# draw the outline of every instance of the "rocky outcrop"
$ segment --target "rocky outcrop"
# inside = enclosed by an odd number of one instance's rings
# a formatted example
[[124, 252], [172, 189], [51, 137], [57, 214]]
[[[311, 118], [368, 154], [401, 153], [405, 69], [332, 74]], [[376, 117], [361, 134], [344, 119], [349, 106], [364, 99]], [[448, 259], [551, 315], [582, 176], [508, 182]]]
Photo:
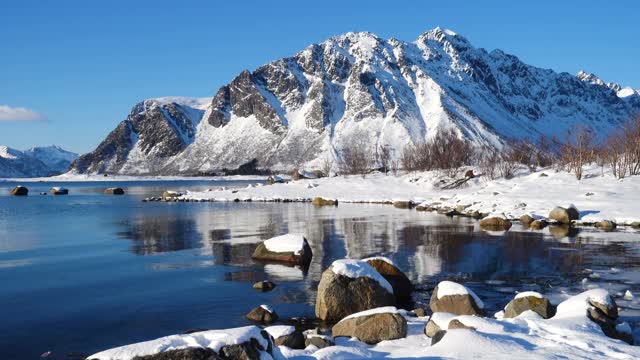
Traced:
[[[222, 359], [216, 352], [209, 348], [191, 347], [191, 348], [172, 350], [167, 351], [151, 355], [133, 357], [133, 360], [217, 360]], [[259, 357], [249, 357], [246, 359], [259, 359]]]
[[395, 305], [395, 299], [391, 285], [367, 263], [362, 261], [350, 261], [340, 260], [335, 262], [322, 274], [318, 288], [315, 311], [317, 317], [328, 322], [336, 322], [351, 314], [375, 308]]
[[375, 344], [381, 341], [397, 339], [406, 337], [407, 331], [407, 322], [405, 318], [399, 314], [394, 307], [375, 309], [359, 313], [353, 314], [337, 323], [332, 329], [332, 333], [334, 337], [340, 337], [342, 336], [359, 338], [359, 340], [368, 344]]
[[411, 294], [413, 290], [413, 285], [404, 273], [399, 269], [388, 259], [380, 257], [375, 257], [362, 260], [369, 264], [389, 282], [393, 288], [394, 294], [398, 302], [403, 302], [411, 298]]
[[271, 326], [264, 329], [274, 338], [274, 342], [276, 346], [285, 346], [294, 349], [305, 349], [305, 337], [303, 333], [298, 329], [292, 326], [279, 325], [277, 326]]
[[439, 283], [432, 293], [430, 300], [430, 307], [433, 313], [442, 312], [458, 315], [477, 315], [482, 316], [484, 313], [484, 305], [474, 292], [463, 285], [449, 281], [444, 281]]
[[524, 292], [517, 295], [514, 299], [509, 302], [505, 308], [504, 313], [504, 318], [512, 318], [517, 316], [526, 311], [533, 311], [545, 319], [547, 319], [553, 316], [553, 309], [548, 299], [543, 297], [541, 294], [534, 292]]
[[563, 224], [571, 224], [572, 221], [579, 219], [579, 211], [573, 206], [569, 206], [568, 208], [560, 207], [555, 207], [550, 213], [548, 217], [551, 220]]

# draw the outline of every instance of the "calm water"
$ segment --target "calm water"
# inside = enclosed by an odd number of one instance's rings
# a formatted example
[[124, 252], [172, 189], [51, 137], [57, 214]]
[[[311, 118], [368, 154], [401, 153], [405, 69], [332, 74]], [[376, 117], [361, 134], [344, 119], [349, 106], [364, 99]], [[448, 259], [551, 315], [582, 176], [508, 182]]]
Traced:
[[[341, 204], [338, 208], [316, 208], [308, 204], [256, 203], [142, 203], [141, 198], [159, 195], [164, 189], [203, 189], [221, 186], [246, 186], [249, 182], [178, 182], [71, 183], [69, 196], [35, 195], [57, 184], [39, 183], [27, 184], [32, 195], [24, 198], [6, 196], [13, 184], [0, 182], [0, 356], [4, 359], [37, 359], [43, 352], [52, 351], [51, 359], [66, 359], [116, 346], [196, 329], [219, 328], [247, 325], [244, 315], [253, 307], [263, 303], [272, 304], [282, 318], [314, 315], [315, 292], [321, 273], [334, 259], [384, 255], [393, 259], [419, 287], [414, 294], [414, 306], [426, 306], [433, 286], [442, 279], [461, 280], [478, 292], [493, 312], [501, 309], [516, 290], [536, 290], [548, 294], [554, 302], [593, 286], [603, 286], [620, 295], [629, 288], [637, 297], [633, 300], [616, 299], [623, 308], [621, 315], [640, 329], [640, 234], [632, 232], [583, 232], [567, 234], [560, 229], [535, 234], [516, 227], [505, 235], [488, 234], [479, 230], [475, 221], [468, 219], [453, 219], [438, 215], [398, 209], [389, 206]], [[286, 232], [304, 232], [315, 254], [309, 269], [254, 263], [250, 257], [257, 242]], [[279, 285], [270, 293], [257, 293], [251, 287], [253, 282], [269, 278]], [[119, 185], [127, 190], [126, 196], [103, 196], [103, 188]]]

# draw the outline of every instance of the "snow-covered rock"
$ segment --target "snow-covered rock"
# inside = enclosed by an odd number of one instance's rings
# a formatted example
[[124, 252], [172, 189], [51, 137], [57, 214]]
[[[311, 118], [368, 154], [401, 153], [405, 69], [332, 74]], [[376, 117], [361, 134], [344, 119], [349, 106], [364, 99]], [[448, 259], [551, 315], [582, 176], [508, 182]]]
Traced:
[[441, 312], [450, 313], [458, 315], [482, 315], [484, 311], [484, 304], [481, 300], [472, 290], [461, 284], [450, 281], [441, 281], [436, 287], [431, 295], [430, 304], [431, 309], [434, 313]]
[[299, 265], [308, 265], [312, 258], [312, 250], [304, 236], [300, 234], [287, 234], [269, 239], [258, 245], [255, 250], [252, 256], [253, 259], [265, 261], [276, 261]]
[[268, 334], [256, 326], [248, 326], [239, 328], [198, 332], [186, 335], [173, 335], [149, 341], [132, 344], [103, 351], [87, 357], [88, 359], [105, 360], [130, 360], [136, 357], [147, 356], [165, 352], [191, 348], [199, 348], [210, 349], [218, 354], [232, 355], [240, 347], [248, 346], [253, 347], [255, 346], [254, 350], [264, 359], [272, 359], [272, 354], [269, 352], [273, 345]]
[[392, 286], [388, 281], [366, 262], [358, 260], [336, 260], [328, 269], [323, 272], [318, 288], [315, 311], [318, 318], [331, 322], [340, 320], [351, 314], [375, 308], [395, 305], [395, 300]]
[[439, 128], [450, 128], [479, 145], [486, 144], [500, 146], [504, 138], [525, 137], [536, 140], [540, 135], [561, 135], [579, 124], [592, 127], [595, 133], [603, 136], [640, 109], [640, 95], [637, 91], [606, 83], [587, 73], [580, 73], [576, 76], [527, 65], [514, 56], [499, 50], [488, 51], [474, 46], [465, 38], [448, 30], [436, 28], [421, 35], [413, 42], [382, 38], [367, 32], [343, 34], [310, 46], [292, 56], [274, 61], [251, 72], [243, 71], [228, 84], [221, 87], [212, 99], [163, 98], [146, 100], [134, 106], [127, 119], [120, 123], [94, 151], [81, 157], [74, 165], [74, 171], [85, 173], [105, 172], [127, 174], [190, 174], [237, 168], [256, 159], [258, 166], [286, 170], [299, 166], [312, 169], [321, 168], [324, 161], [334, 159], [347, 146], [362, 138], [373, 154], [376, 147], [389, 146], [398, 155], [407, 144], [420, 143], [433, 138]]
[[394, 306], [377, 308], [368, 310], [349, 315], [333, 326], [332, 333], [334, 337], [354, 337], [367, 344], [374, 344], [382, 341], [402, 338], [406, 336], [407, 330], [407, 321], [398, 311]]

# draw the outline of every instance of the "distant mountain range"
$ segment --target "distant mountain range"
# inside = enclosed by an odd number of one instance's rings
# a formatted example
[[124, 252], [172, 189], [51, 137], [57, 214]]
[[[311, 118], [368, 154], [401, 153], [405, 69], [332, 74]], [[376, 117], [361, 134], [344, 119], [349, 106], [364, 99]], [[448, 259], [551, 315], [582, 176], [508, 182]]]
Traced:
[[66, 172], [69, 168], [72, 162], [78, 158], [78, 154], [67, 151], [58, 146], [36, 147], [23, 151], [14, 149], [4, 146], [0, 146], [0, 178], [42, 177], [56, 175]]
[[308, 168], [318, 168], [325, 158], [337, 159], [346, 145], [363, 139], [372, 148], [389, 145], [398, 155], [407, 144], [424, 142], [433, 137], [438, 128], [453, 128], [459, 135], [479, 144], [501, 146], [508, 137], [536, 138], [542, 134], [562, 136], [578, 124], [589, 126], [602, 136], [640, 111], [640, 93], [636, 90], [605, 82], [592, 74], [581, 72], [576, 76], [531, 66], [500, 50], [487, 51], [473, 46], [467, 39], [449, 30], [437, 28], [420, 35], [414, 43], [393, 39], [384, 40], [368, 32], [344, 34], [310, 46], [293, 56], [274, 61], [253, 71], [243, 71], [228, 84], [221, 87], [213, 99], [163, 98], [146, 100], [135, 105], [126, 119], [120, 123], [93, 152], [83, 155], [73, 164], [72, 171], [81, 173], [160, 174], [196, 174], [237, 167], [255, 159], [260, 167], [283, 170], [302, 165]]

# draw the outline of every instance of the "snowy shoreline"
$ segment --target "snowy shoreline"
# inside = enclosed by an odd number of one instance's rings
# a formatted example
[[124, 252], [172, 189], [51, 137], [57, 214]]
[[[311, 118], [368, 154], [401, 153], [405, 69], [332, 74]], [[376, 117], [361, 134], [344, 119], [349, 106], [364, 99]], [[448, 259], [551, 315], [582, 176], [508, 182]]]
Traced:
[[22, 182], [26, 183], [43, 182], [134, 182], [132, 181], [140, 182], [179, 181], [266, 181], [267, 176], [257, 175], [243, 175], [221, 176], [146, 176], [124, 175], [108, 175], [110, 176], [98, 175], [68, 174], [59, 175], [50, 177], [24, 178], [0, 178], [0, 183], [18, 183]]
[[571, 174], [548, 168], [536, 172], [520, 171], [514, 178], [489, 180], [482, 177], [472, 178], [461, 189], [443, 190], [441, 186], [453, 181], [438, 172], [427, 172], [398, 175], [371, 174], [364, 178], [357, 176], [306, 179], [264, 186], [260, 184], [250, 185], [244, 188], [212, 189], [201, 192], [188, 191], [173, 201], [230, 201], [243, 202], [247, 201], [268, 202], [308, 202], [317, 197], [336, 200], [343, 203], [367, 203], [390, 204], [404, 202], [421, 210], [426, 209], [458, 215], [469, 216], [481, 214], [485, 216], [498, 216], [517, 221], [522, 215], [528, 215], [534, 219], [546, 219], [556, 206], [569, 207], [573, 204], [579, 211], [579, 218], [573, 222], [577, 225], [592, 225], [601, 221], [611, 221], [620, 226], [636, 226], [640, 225], [640, 177], [630, 177], [620, 180], [608, 174], [602, 175], [600, 167], [592, 167], [587, 170], [583, 179], [579, 181]]

